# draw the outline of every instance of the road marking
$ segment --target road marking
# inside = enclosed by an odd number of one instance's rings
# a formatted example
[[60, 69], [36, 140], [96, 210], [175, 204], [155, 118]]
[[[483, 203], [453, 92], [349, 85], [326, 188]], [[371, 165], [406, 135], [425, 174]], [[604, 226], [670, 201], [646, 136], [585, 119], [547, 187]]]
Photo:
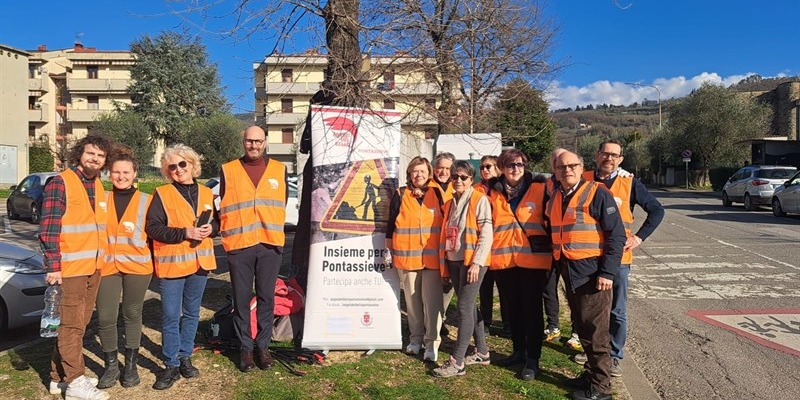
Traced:
[[689, 310], [687, 314], [704, 322], [730, 331], [750, 339], [764, 346], [796, 356], [800, 356], [800, 309], [734, 309], [730, 310]]
[[6, 234], [8, 234], [12, 233], [12, 230], [10, 220], [7, 215], [4, 215], [3, 218], [4, 229]]
[[800, 270], [800, 267], [787, 263], [781, 261], [765, 255], [749, 250], [733, 244], [722, 241], [723, 240], [713, 239], [720, 243], [727, 246], [732, 247], [750, 254], [752, 254], [768, 260], [781, 265]]

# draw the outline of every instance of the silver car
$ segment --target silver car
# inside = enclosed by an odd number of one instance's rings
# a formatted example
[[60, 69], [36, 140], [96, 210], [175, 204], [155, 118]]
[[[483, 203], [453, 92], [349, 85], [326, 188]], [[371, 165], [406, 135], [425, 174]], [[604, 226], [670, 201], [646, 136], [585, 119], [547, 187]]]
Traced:
[[724, 185], [722, 191], [722, 202], [724, 207], [730, 207], [733, 202], [739, 202], [744, 203], [744, 207], [747, 211], [751, 211], [755, 209], [757, 205], [769, 205], [772, 201], [774, 189], [780, 186], [797, 171], [797, 168], [790, 166], [773, 166], [751, 165], [742, 168], [735, 173]]
[[774, 215], [780, 217], [784, 216], [788, 213], [800, 214], [800, 172], [798, 172], [789, 179], [775, 189], [772, 199], [772, 209]]
[[47, 286], [42, 255], [28, 248], [0, 240], [0, 332], [26, 325], [39, 323], [44, 303], [43, 296]]

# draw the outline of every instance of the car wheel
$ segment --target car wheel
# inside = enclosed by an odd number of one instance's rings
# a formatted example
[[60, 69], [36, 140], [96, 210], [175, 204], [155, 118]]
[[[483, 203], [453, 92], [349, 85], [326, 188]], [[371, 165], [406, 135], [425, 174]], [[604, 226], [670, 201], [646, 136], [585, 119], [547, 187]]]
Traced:
[[16, 214], [10, 201], [7, 201], [7, 213], [8, 217], [10, 220], [14, 220], [19, 218], [18, 214]]
[[782, 217], [786, 216], [786, 214], [782, 208], [780, 202], [778, 198], [773, 198], [772, 203], [772, 207], [773, 215], [777, 217]]
[[723, 207], [731, 207], [732, 203], [728, 197], [727, 193], [723, 191], [722, 195], [722, 199]]
[[755, 207], [753, 204], [749, 194], [745, 194], [744, 199], [744, 207], [746, 211], [752, 211], [756, 208]]
[[41, 216], [38, 208], [36, 204], [32, 204], [31, 207], [30, 215], [30, 219], [31, 223], [35, 224], [39, 224]]

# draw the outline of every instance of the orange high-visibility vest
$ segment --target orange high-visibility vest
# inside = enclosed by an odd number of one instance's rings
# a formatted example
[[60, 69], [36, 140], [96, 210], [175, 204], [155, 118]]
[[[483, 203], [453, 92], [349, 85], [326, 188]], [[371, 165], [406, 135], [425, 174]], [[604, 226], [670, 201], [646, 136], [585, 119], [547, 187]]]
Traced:
[[59, 249], [61, 253], [61, 267], [62, 277], [86, 276], [94, 274], [97, 270], [103, 268], [106, 248], [106, 226], [108, 211], [105, 192], [99, 177], [95, 177], [95, 205], [93, 210], [86, 190], [81, 179], [75, 171], [69, 169], [60, 173], [65, 185], [66, 208], [62, 217], [59, 238]]
[[567, 259], [576, 260], [602, 256], [604, 242], [603, 233], [598, 221], [591, 216], [589, 211], [590, 205], [599, 187], [603, 187], [601, 183], [591, 181], [582, 183], [570, 200], [566, 210], [562, 213], [563, 193], [558, 189], [551, 198], [547, 206], [547, 214], [550, 219], [552, 235], [553, 255], [556, 260], [560, 259], [563, 254]]
[[[625, 229], [626, 237], [632, 237], [632, 228], [634, 221], [634, 217], [631, 209], [630, 202], [633, 183], [633, 176], [623, 177], [617, 176], [609, 190], [612, 194], [619, 210], [622, 221]], [[633, 251], [629, 249], [623, 252], [621, 264], [631, 264], [633, 260]], [[588, 181], [595, 181], [595, 175], [594, 171], [584, 171], [583, 178]]]
[[[207, 270], [213, 270], [217, 268], [213, 247], [213, 239], [209, 237], [200, 242], [194, 249], [188, 239], [176, 244], [169, 244], [153, 240], [153, 253], [156, 275], [160, 278], [174, 278], [187, 276], [193, 274], [201, 268]], [[213, 195], [210, 189], [202, 185], [198, 185], [198, 198], [197, 213], [172, 183], [156, 188], [168, 219], [167, 226], [175, 228], [184, 228], [194, 226], [203, 210], [213, 210]]]
[[476, 183], [472, 186], [474, 190], [479, 192], [485, 195], [488, 190], [487, 186], [483, 183], [485, 182], [480, 182]]
[[[489, 266], [491, 257], [491, 251], [484, 260], [473, 260], [479, 237], [481, 227], [477, 226], [477, 218], [476, 213], [478, 202], [486, 195], [478, 190], [473, 190], [468, 200], [469, 204], [467, 205], [464, 236], [464, 265], [468, 267], [474, 262], [478, 263], [482, 266]], [[443, 228], [440, 234], [440, 269], [442, 277], [449, 277], [449, 269], [446, 263], [446, 233]], [[455, 199], [445, 203], [443, 214], [443, 226], [449, 220], [451, 211], [455, 211]]]
[[497, 270], [518, 267], [533, 269], [551, 269], [552, 250], [548, 247], [542, 246], [532, 249], [530, 238], [536, 237], [535, 243], [541, 243], [542, 236], [547, 234], [544, 228], [544, 194], [546, 187], [544, 183], [532, 182], [521, 199], [515, 214], [506, 198], [501, 192], [490, 190], [489, 199], [492, 206], [494, 236], [493, 240], [490, 270]]
[[147, 243], [147, 236], [145, 232], [145, 217], [152, 199], [147, 193], [136, 191], [133, 195], [121, 219], [118, 221], [113, 193], [108, 194], [109, 209], [107, 227], [108, 249], [106, 253], [106, 263], [101, 272], [102, 276], [112, 275], [119, 272], [127, 274], [140, 275], [152, 274], [154, 269], [150, 250]]
[[432, 182], [426, 191], [421, 205], [412, 193], [413, 189], [401, 188], [396, 191], [395, 195], [402, 196], [398, 216], [395, 222], [396, 228], [392, 237], [393, 260], [396, 267], [404, 270], [439, 269], [439, 241], [443, 217], [439, 197], [436, 193], [438, 186], [434, 186]]
[[452, 184], [452, 179], [443, 187], [434, 179], [429, 180], [429, 187], [433, 186], [438, 189], [439, 189], [442, 196], [443, 203], [445, 203], [452, 199], [454, 190]]
[[238, 159], [227, 163], [222, 166], [226, 186], [220, 205], [220, 228], [223, 246], [226, 251], [230, 251], [250, 247], [261, 243], [284, 247], [285, 240], [284, 225], [286, 218], [286, 184], [285, 180], [286, 168], [284, 164], [275, 160], [269, 159], [265, 170], [255, 187]]

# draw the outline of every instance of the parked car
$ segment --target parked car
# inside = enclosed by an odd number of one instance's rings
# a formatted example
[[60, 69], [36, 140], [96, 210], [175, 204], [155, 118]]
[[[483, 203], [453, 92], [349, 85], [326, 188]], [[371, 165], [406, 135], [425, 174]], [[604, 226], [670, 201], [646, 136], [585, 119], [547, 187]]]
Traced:
[[775, 188], [771, 203], [774, 216], [783, 217], [788, 213], [800, 213], [800, 172], [797, 172], [790, 178], [781, 185]]
[[739, 202], [744, 203], [744, 207], [747, 211], [751, 211], [755, 209], [757, 205], [766, 205], [771, 204], [773, 196], [774, 189], [780, 186], [797, 171], [797, 168], [790, 166], [779, 166], [751, 165], [742, 168], [729, 178], [723, 187], [722, 192], [722, 202], [724, 207], [730, 207], [733, 202]]
[[[297, 226], [299, 210], [298, 196], [297, 179], [296, 177], [289, 177], [288, 187], [289, 192], [286, 209], [286, 218], [285, 225]], [[214, 196], [214, 203], [217, 210], [219, 210], [220, 199], [219, 194], [220, 187], [219, 186], [219, 177], [215, 177], [208, 180], [205, 185], [211, 189]]]
[[0, 332], [26, 325], [39, 323], [44, 305], [44, 293], [47, 287], [42, 256], [29, 248], [4, 241], [0, 241]]
[[10, 188], [11, 192], [7, 200], [7, 214], [10, 219], [19, 219], [23, 217], [29, 218], [32, 223], [37, 224], [40, 222], [44, 187], [49, 180], [59, 173], [54, 172], [48, 172], [44, 173], [34, 173], [27, 176], [17, 185], [12, 185]]

